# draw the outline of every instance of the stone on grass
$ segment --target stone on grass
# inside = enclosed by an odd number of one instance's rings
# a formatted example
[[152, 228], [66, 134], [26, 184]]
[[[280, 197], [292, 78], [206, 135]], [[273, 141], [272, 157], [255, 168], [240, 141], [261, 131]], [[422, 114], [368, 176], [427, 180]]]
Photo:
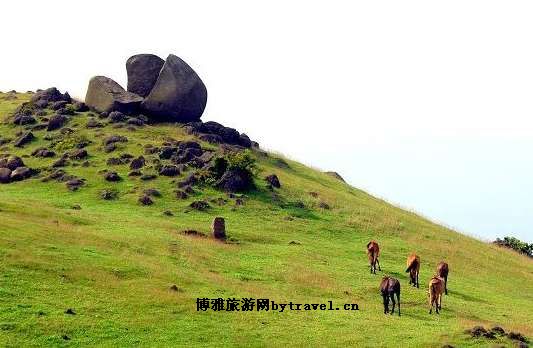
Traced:
[[212, 232], [213, 236], [215, 239], [224, 240], [226, 239], [225, 226], [225, 221], [223, 217], [216, 217], [213, 219], [212, 228]]

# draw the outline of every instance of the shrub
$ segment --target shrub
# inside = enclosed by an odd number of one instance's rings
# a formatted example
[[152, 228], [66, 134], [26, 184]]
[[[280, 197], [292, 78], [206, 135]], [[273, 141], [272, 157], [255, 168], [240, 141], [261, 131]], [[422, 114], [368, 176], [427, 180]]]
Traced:
[[509, 248], [526, 255], [530, 257], [533, 257], [533, 243], [529, 244], [525, 242], [523, 242], [518, 239], [514, 237], [504, 237], [503, 239], [497, 238], [493, 243], [497, 245]]

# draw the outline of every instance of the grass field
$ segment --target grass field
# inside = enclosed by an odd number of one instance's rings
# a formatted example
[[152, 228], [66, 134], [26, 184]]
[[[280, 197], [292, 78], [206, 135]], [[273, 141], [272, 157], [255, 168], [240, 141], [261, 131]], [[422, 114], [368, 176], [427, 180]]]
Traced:
[[[68, 126], [94, 142], [88, 146], [90, 168], [69, 166], [65, 171], [87, 179], [87, 185], [75, 192], [68, 191], [63, 183], [41, 181], [37, 178], [0, 186], [0, 346], [249, 346], [328, 346], [439, 347], [445, 344], [462, 347], [513, 346], [517, 343], [505, 337], [491, 340], [485, 338], [473, 339], [463, 331], [476, 325], [496, 325], [533, 337], [533, 262], [528, 258], [455, 232], [373, 197], [334, 178], [288, 159], [288, 168], [279, 165], [278, 155], [256, 155], [261, 172], [256, 180], [259, 191], [248, 194], [244, 205], [238, 206], [231, 200], [225, 205], [212, 204], [208, 212], [188, 211], [188, 205], [195, 199], [226, 197], [224, 193], [206, 187], [188, 200], [175, 199], [173, 178], [160, 177], [150, 183], [127, 177], [127, 165], [113, 167], [125, 180], [115, 184], [104, 181], [98, 171], [106, 166], [106, 158], [125, 152], [140, 155], [146, 143], [159, 145], [168, 137], [179, 139], [188, 137], [181, 128], [172, 125], [146, 126], [135, 131], [107, 127], [100, 130], [85, 129], [86, 113], [76, 115]], [[315, 303], [358, 303], [359, 311], [197, 312], [195, 301], [199, 298], [268, 298], [276, 302]], [[441, 258], [450, 264], [449, 295], [444, 297], [441, 315], [428, 315], [427, 283]], [[378, 286], [383, 274], [397, 277], [402, 285], [402, 316], [385, 316]], [[208, 233], [214, 216], [224, 216], [231, 243], [221, 243], [208, 238], [183, 236], [180, 230], [195, 229]], [[421, 256], [420, 289], [409, 287], [405, 266], [406, 256], [414, 250]], [[370, 275], [365, 248], [370, 238], [380, 242], [382, 273]], [[102, 151], [101, 138], [111, 134], [125, 134], [130, 140], [111, 155]], [[36, 148], [49, 143], [44, 138], [46, 130], [33, 132], [38, 139], [21, 150], [5, 145], [1, 151], [27, 156]], [[142, 189], [155, 187], [164, 194], [150, 207], [138, 205], [137, 199]], [[28, 95], [19, 93], [16, 100], [3, 100], [0, 93], [0, 120], [5, 119]], [[276, 173], [283, 186], [275, 197], [265, 188], [264, 175]], [[37, 159], [30, 156], [22, 158], [32, 168], [48, 167], [54, 159]], [[113, 187], [119, 191], [118, 200], [106, 201], [99, 198], [100, 190]], [[20, 128], [0, 123], [0, 137], [13, 138]], [[319, 208], [319, 202], [326, 202], [332, 209]], [[173, 216], [163, 215], [164, 210], [173, 211]], [[76, 315], [64, 313], [70, 307]], [[81, 211], [70, 208], [79, 203]], [[175, 284], [179, 291], [169, 290]]]

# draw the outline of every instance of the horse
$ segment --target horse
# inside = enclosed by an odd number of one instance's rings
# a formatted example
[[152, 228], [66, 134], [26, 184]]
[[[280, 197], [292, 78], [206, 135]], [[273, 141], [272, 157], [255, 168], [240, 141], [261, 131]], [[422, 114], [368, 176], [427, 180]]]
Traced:
[[444, 287], [445, 293], [447, 296], [447, 280], [449, 272], [449, 267], [447, 263], [443, 261], [442, 261], [438, 263], [437, 268], [437, 275], [443, 279], [444, 281]]
[[429, 283], [429, 303], [430, 307], [429, 314], [433, 314], [432, 313], [433, 306], [435, 306], [436, 313], [439, 314], [439, 310], [441, 309], [442, 301], [442, 295], [444, 291], [444, 280], [436, 274], [434, 277], [432, 277]]
[[420, 257], [418, 256], [414, 253], [412, 253], [407, 259], [407, 269], [404, 271], [410, 273], [410, 280], [409, 284], [411, 284], [416, 287], [419, 288], [419, 277], [420, 261]]
[[392, 308], [391, 315], [394, 314], [395, 307], [396, 301], [395, 303], [395, 294], [398, 302], [398, 315], [401, 316], [400, 307], [400, 283], [397, 279], [390, 277], [386, 276], [381, 280], [380, 288], [381, 294], [383, 298], [384, 310], [384, 314], [388, 314], [389, 310], [389, 300], [393, 301], [392, 302]]
[[376, 241], [372, 240], [367, 245], [367, 254], [370, 265], [370, 272], [374, 274], [376, 274], [376, 263], [380, 272], [381, 270], [378, 259], [380, 250], [379, 247], [378, 243]]

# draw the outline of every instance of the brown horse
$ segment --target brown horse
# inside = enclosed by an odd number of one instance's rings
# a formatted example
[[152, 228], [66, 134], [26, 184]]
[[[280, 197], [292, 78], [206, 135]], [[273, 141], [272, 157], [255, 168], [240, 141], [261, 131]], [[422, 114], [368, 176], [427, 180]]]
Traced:
[[444, 287], [445, 293], [447, 296], [447, 280], [449, 272], [449, 267], [447, 263], [443, 261], [442, 261], [438, 263], [437, 268], [437, 275], [443, 279], [444, 281]]
[[398, 303], [398, 315], [401, 316], [400, 307], [400, 283], [397, 279], [390, 277], [384, 277], [381, 282], [380, 287], [381, 294], [383, 298], [384, 309], [384, 313], [388, 315], [389, 309], [389, 300], [393, 301], [392, 302], [392, 308], [391, 315], [394, 314], [395, 304], [396, 304], [394, 294], [396, 296]]
[[372, 240], [367, 245], [367, 254], [370, 265], [370, 272], [374, 274], [376, 274], [376, 263], [380, 272], [381, 270], [378, 259], [380, 250], [379, 247], [378, 243], [376, 241]]
[[419, 277], [420, 261], [420, 257], [418, 256], [414, 253], [412, 253], [407, 259], [407, 268], [405, 272], [409, 272], [410, 274], [410, 280], [409, 284], [411, 284], [416, 287], [419, 288]]
[[444, 291], [444, 280], [440, 277], [436, 275], [430, 280], [429, 285], [429, 303], [430, 307], [429, 314], [433, 313], [432, 312], [433, 306], [435, 306], [436, 313], [439, 314], [439, 310], [441, 309], [442, 299], [442, 295]]

